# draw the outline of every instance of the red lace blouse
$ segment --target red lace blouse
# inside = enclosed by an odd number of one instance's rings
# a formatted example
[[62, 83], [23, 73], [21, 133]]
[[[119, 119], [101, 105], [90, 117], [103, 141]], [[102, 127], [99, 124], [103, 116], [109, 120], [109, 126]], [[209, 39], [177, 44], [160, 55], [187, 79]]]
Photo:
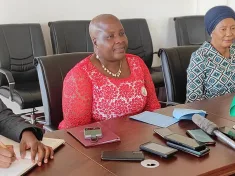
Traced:
[[126, 54], [126, 58], [130, 68], [131, 73], [129, 77], [125, 78], [114, 78], [108, 77], [99, 72], [97, 68], [91, 63], [89, 56], [80, 62], [73, 68], [69, 71], [64, 80], [63, 87], [62, 103], [64, 120], [59, 124], [59, 129], [70, 128], [91, 123], [95, 121], [100, 121], [115, 118], [129, 116], [145, 111], [152, 111], [161, 107], [157, 99], [154, 86], [148, 69], [142, 59], [137, 56], [129, 54]]

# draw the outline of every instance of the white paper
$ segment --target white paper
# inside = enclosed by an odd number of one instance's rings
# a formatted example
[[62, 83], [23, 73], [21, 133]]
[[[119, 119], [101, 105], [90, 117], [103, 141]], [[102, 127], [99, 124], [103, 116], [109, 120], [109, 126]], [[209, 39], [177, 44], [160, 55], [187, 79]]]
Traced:
[[[6, 169], [4, 168], [0, 168], [0, 175], [3, 176], [16, 176], [21, 175], [36, 165], [36, 163], [32, 163], [31, 159], [31, 155], [30, 151], [26, 151], [26, 154], [25, 159], [21, 159], [20, 154], [20, 147], [19, 143], [16, 142], [9, 139], [5, 137], [0, 135], [0, 141], [6, 145], [13, 145], [15, 154], [16, 154], [17, 159], [16, 161], [12, 163], [10, 167]], [[65, 141], [61, 139], [45, 138], [44, 137], [42, 143], [45, 145], [52, 147], [54, 149], [55, 149], [64, 143], [65, 143]], [[36, 155], [36, 159], [37, 161], [37, 157]]]

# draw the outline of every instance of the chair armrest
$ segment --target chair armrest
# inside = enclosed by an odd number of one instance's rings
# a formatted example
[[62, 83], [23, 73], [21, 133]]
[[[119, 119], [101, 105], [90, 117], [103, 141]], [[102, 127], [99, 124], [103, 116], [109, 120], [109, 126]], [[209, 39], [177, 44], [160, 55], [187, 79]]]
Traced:
[[13, 99], [13, 93], [15, 85], [15, 82], [11, 72], [5, 69], [1, 68], [0, 69], [0, 73], [4, 74], [6, 76], [9, 86], [10, 96], [11, 102]]
[[[163, 68], [162, 67], [161, 65], [156, 67], [150, 67], [154, 70], [155, 68], [158, 72], [158, 70]], [[154, 54], [152, 55], [157, 54], [159, 58], [160, 56], [159, 55], [159, 51], [156, 51], [152, 53]]]
[[43, 128], [45, 131], [50, 132], [57, 130], [58, 130], [58, 129], [50, 125], [44, 125]]
[[154, 51], [156, 52], [153, 52], [153, 54], [157, 54], [158, 56], [158, 51]]
[[167, 101], [168, 102], [159, 101], [160, 103], [165, 104], [167, 105], [165, 106], [173, 106], [180, 105], [180, 103]]

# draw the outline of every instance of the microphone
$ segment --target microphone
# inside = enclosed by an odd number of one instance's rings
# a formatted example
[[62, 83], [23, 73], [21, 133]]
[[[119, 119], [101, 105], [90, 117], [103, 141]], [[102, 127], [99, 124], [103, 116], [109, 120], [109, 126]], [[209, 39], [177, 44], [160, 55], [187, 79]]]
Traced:
[[222, 141], [227, 144], [234, 149], [235, 149], [235, 142], [231, 139], [222, 133], [218, 130], [218, 126], [214, 123], [210, 121], [204, 117], [198, 114], [194, 114], [192, 117], [192, 121], [199, 127], [208, 134], [211, 135], [215, 135]]

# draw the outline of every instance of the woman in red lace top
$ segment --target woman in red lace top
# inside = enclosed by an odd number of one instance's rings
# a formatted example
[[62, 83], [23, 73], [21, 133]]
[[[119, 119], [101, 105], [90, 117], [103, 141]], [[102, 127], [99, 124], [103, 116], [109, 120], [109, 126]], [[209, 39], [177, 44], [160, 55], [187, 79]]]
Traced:
[[124, 29], [119, 20], [115, 16], [106, 14], [95, 17], [91, 22], [89, 28], [90, 35], [94, 46], [94, 53], [80, 62], [73, 68], [69, 72], [66, 76], [63, 86], [63, 92], [62, 103], [64, 120], [59, 124], [59, 129], [76, 127], [77, 126], [91, 123], [95, 121], [107, 120], [113, 118], [124, 117], [140, 113], [144, 111], [153, 111], [161, 107], [157, 99], [154, 86], [148, 69], [142, 59], [137, 56], [126, 53], [128, 42]]

